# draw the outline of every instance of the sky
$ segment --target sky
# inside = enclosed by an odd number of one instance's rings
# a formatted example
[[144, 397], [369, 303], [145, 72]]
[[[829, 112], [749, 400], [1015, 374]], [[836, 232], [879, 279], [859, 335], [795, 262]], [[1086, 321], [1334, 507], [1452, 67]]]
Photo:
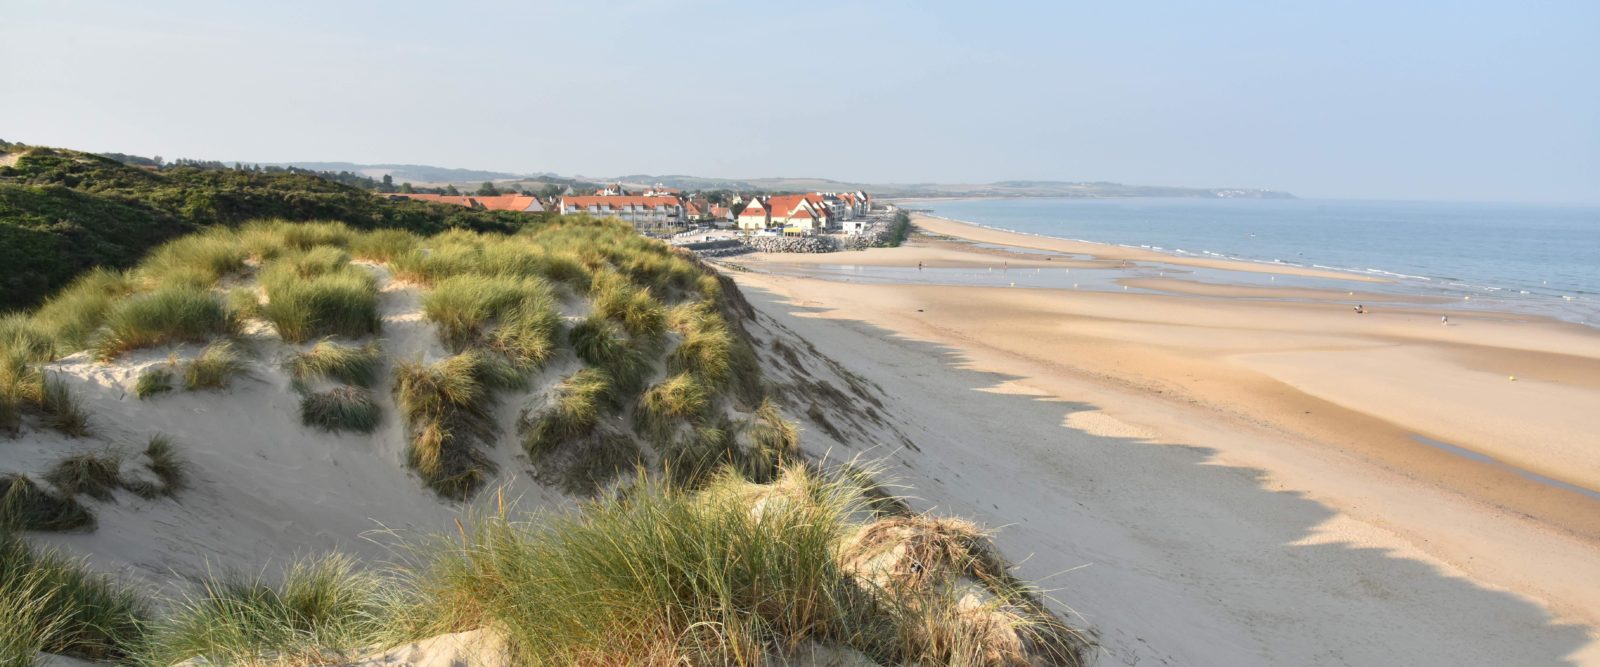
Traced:
[[1149, 185], [1272, 188], [1308, 197], [1600, 203], [1600, 2], [942, 2], [736, 2], [653, 0], [626, 2], [279, 2], [4, 0], [0, 5], [0, 139], [97, 151], [253, 162], [324, 161], [414, 164], [570, 175], [684, 174], [732, 178], [801, 176], [879, 183], [1089, 180]]

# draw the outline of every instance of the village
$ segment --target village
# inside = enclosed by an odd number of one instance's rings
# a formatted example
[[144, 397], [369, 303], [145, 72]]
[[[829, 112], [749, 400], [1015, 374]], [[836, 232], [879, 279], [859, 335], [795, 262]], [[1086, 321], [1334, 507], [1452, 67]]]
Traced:
[[545, 198], [529, 194], [463, 195], [395, 193], [384, 196], [463, 206], [475, 209], [615, 217], [631, 224], [639, 233], [661, 239], [704, 255], [722, 255], [755, 250], [767, 252], [820, 252], [877, 245], [893, 234], [894, 206], [875, 205], [871, 195], [863, 191], [786, 194], [742, 193], [709, 195], [660, 186], [633, 187], [614, 182], [586, 194], [565, 193]]

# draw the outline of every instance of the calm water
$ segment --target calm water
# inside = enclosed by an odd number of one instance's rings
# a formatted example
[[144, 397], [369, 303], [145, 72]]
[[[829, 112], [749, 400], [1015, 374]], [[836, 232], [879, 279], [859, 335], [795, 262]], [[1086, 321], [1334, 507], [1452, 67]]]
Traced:
[[1600, 325], [1600, 206], [1320, 200], [1151, 199], [1028, 199], [918, 201], [905, 204], [945, 217], [1003, 229], [1055, 237], [1148, 248], [1171, 253], [1285, 263], [1385, 276], [1418, 293], [1446, 296]]

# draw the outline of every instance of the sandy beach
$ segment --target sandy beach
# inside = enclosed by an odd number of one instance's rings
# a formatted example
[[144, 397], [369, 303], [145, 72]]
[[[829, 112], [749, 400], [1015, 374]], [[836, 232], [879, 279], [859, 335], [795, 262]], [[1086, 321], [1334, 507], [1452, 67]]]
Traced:
[[[1029, 575], [1043, 576], [1093, 563], [1096, 574], [1072, 574], [1070, 580], [1064, 600], [1108, 632], [1137, 634], [1119, 650], [1142, 659], [1166, 656], [1194, 664], [1435, 663], [1486, 661], [1515, 645], [1523, 664], [1600, 664], [1600, 493], [1600, 331], [1521, 315], [1451, 311], [1448, 327], [1425, 302], [1390, 306], [1349, 275], [1349, 291], [1222, 286], [1175, 278], [1139, 284], [1146, 292], [851, 283], [780, 274], [787, 267], [847, 264], [862, 266], [1063, 266], [1059, 260], [919, 235], [905, 247], [844, 254], [740, 256], [727, 262], [763, 311], [793, 326], [826, 353], [854, 359], [850, 369], [903, 396], [904, 419], [927, 426], [921, 455], [909, 455], [907, 465], [972, 466], [992, 472], [987, 483], [918, 471], [964, 489], [929, 489], [929, 501], [1024, 524], [1013, 539], [1035, 554]], [[1183, 257], [1009, 233], [921, 217], [919, 228], [948, 238], [1069, 254], [1088, 267], [1128, 261], [1284, 275], [1311, 275], [1304, 269]], [[1376, 562], [1336, 559], [1311, 575], [1302, 549], [1334, 548], [1382, 555]], [[1141, 585], [1172, 588], [1163, 612], [1146, 608]], [[1362, 634], [1391, 658], [1338, 641]], [[1084, 583], [1109, 571], [1141, 581]], [[1181, 574], [1143, 560], [1192, 563]], [[1352, 297], [1374, 304], [1366, 315], [1351, 314]], [[1002, 498], [993, 513], [975, 500]], [[1343, 658], [1315, 654], [1325, 644]], [[1237, 633], [1238, 645], [1217, 645]]]

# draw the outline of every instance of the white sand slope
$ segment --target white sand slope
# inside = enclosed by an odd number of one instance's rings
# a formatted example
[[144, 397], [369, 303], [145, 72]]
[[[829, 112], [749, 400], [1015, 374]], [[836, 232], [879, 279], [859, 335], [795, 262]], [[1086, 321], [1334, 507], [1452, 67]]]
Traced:
[[[142, 369], [197, 355], [199, 346], [138, 350], [110, 363], [98, 363], [83, 352], [48, 365], [48, 370], [67, 382], [90, 414], [94, 437], [74, 440], [48, 431], [30, 431], [17, 441], [0, 443], [0, 461], [5, 469], [41, 474], [67, 453], [115, 448], [134, 455], [154, 433], [166, 434], [190, 465], [191, 487], [174, 499], [144, 500], [121, 490], [112, 504], [81, 498], [98, 516], [98, 528], [91, 533], [34, 535], [35, 539], [89, 555], [91, 564], [162, 585], [210, 572], [274, 573], [291, 558], [339, 550], [376, 561], [390, 556], [384, 531], [431, 533], [449, 529], [462, 506], [441, 500], [404, 467], [404, 429], [394, 407], [388, 365], [372, 391], [383, 409], [383, 420], [373, 434], [330, 434], [300, 424], [298, 400], [281, 365], [295, 348], [259, 330], [244, 343], [252, 355], [249, 373], [221, 391], [174, 391], [141, 401], [131, 391]], [[421, 314], [418, 288], [389, 280], [382, 267], [368, 265], [380, 277], [383, 326], [379, 341], [389, 359], [435, 360], [448, 355]], [[500, 466], [500, 477], [490, 485], [507, 484], [507, 496], [529, 509], [569, 504], [571, 499], [529, 481], [514, 435], [514, 422], [528, 395], [504, 396], [497, 411], [502, 438], [490, 455]], [[531, 386], [546, 387], [578, 364], [567, 351], [544, 370]]]

